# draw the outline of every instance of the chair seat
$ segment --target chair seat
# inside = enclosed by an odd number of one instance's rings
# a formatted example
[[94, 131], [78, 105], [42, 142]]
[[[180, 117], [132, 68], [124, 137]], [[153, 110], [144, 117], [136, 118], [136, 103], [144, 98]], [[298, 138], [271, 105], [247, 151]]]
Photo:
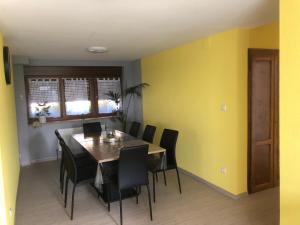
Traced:
[[[76, 171], [78, 171], [77, 178], [77, 183], [85, 180], [94, 179], [96, 176], [97, 166], [93, 165], [92, 166], [84, 167], [81, 168]], [[74, 182], [73, 179], [72, 181]]]
[[75, 139], [71, 138], [70, 140], [66, 141], [67, 146], [68, 146], [71, 151], [73, 155], [88, 155], [88, 153], [86, 151]]
[[161, 165], [162, 161], [161, 157], [154, 155], [149, 155], [148, 157], [147, 164], [148, 170], [152, 172], [157, 172], [161, 170]]
[[85, 152], [80, 153], [74, 154], [73, 154], [75, 158], [81, 159], [79, 158], [85, 158], [89, 156], [89, 154]]
[[[163, 169], [161, 167], [162, 162], [162, 158], [160, 156], [154, 155], [150, 155], [148, 158], [147, 164], [148, 168], [148, 170], [154, 173], [157, 172], [163, 171]], [[175, 166], [177, 165], [169, 165], [169, 163], [165, 169], [166, 170], [170, 170], [178, 168]]]
[[97, 166], [97, 162], [91, 158], [88, 154], [76, 154], [78, 155], [74, 155], [74, 157], [76, 164], [78, 168], [93, 166], [95, 167]]
[[118, 161], [113, 161], [111, 162], [103, 163], [101, 169], [103, 179], [103, 183], [116, 183], [118, 176]]

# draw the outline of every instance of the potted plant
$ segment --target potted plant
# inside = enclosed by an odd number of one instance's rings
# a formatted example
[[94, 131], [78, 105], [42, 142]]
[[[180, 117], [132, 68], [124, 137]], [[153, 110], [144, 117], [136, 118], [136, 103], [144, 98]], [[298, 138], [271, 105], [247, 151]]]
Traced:
[[49, 108], [50, 110], [50, 105], [47, 105], [47, 102], [42, 102], [44, 103], [38, 103], [38, 107], [36, 107], [36, 115], [39, 119], [39, 121], [41, 124], [46, 123], [46, 117], [50, 115]]
[[[128, 99], [127, 105], [124, 108], [120, 109], [117, 107], [116, 114], [118, 116], [110, 118], [112, 121], [116, 121], [117, 120], [121, 122], [122, 126], [124, 132], [126, 132], [127, 125], [128, 121], [128, 113], [131, 103], [134, 98], [140, 98], [142, 94], [141, 92], [143, 88], [145, 88], [150, 85], [147, 83], [140, 83], [140, 84], [126, 88], [124, 91], [123, 96], [125, 100]], [[115, 93], [111, 91], [107, 93], [106, 94], [110, 100], [115, 101], [115, 103], [118, 105], [119, 104], [121, 99], [121, 95], [119, 93]]]
[[117, 92], [109, 91], [109, 92], [105, 94], [108, 98], [110, 100], [115, 102], [116, 106], [116, 110], [117, 112], [120, 108], [119, 109], [120, 105], [119, 105], [121, 101], [121, 94]]

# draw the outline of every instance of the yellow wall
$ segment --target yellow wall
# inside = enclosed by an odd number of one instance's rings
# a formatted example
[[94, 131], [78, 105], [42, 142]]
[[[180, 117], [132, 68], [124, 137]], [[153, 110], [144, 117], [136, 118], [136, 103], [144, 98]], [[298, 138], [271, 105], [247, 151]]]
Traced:
[[280, 7], [280, 61], [280, 75], [281, 73], [280, 82], [280, 183], [280, 213], [281, 225], [300, 225], [300, 172], [300, 99], [300, 16], [300, 0], [281, 0]]
[[[0, 224], [4, 224], [5, 225], [6, 223], [6, 208], [5, 199], [4, 188], [4, 184], [3, 175], [2, 166], [0, 166]], [[2, 152], [0, 148], [0, 164], [2, 161], [2, 157], [1, 152]]]
[[[261, 43], [267, 42], [270, 37], [265, 35], [269, 29], [276, 33], [273, 29], [278, 29], [278, 25], [271, 24], [271, 29], [267, 26], [253, 30], [235, 29], [218, 34], [142, 58], [142, 79], [151, 85], [144, 93], [143, 99], [145, 124], [149, 123], [158, 126], [158, 133], [155, 138], [157, 143], [163, 128], [170, 128], [177, 129], [180, 133], [177, 148], [177, 159], [180, 167], [236, 195], [247, 191], [247, 47], [260, 47]], [[227, 112], [221, 112], [221, 106], [225, 102], [229, 108]], [[223, 175], [220, 171], [221, 167], [227, 167], [227, 174]], [[275, 48], [279, 45], [276, 42]]]
[[255, 28], [250, 30], [250, 40], [249, 47], [252, 48], [262, 48], [275, 49], [279, 49], [279, 22], [275, 22], [270, 24], [269, 24]]
[[[5, 83], [3, 63], [2, 49], [3, 45], [3, 39], [0, 33], [0, 47], [1, 51], [0, 58], [0, 125], [1, 123], [0, 135], [0, 186], [1, 184], [0, 191], [2, 190], [0, 197], [3, 197], [3, 188], [4, 190], [4, 202], [2, 198], [0, 201], [0, 213], [4, 214], [6, 215], [0, 215], [0, 221], [3, 224], [12, 225], [14, 224], [16, 201], [17, 192], [19, 176], [19, 156], [18, 147], [17, 130], [16, 119], [15, 104], [14, 91], [13, 84], [7, 85]], [[9, 211], [9, 210], [11, 208], [13, 213], [11, 217]], [[3, 213], [3, 208], [6, 210]]]

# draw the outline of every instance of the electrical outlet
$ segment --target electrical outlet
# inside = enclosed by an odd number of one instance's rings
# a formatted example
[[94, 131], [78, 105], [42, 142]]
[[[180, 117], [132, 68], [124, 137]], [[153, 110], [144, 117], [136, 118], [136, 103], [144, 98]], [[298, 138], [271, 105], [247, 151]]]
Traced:
[[220, 170], [221, 173], [225, 175], [227, 174], [227, 168], [225, 167], [221, 167]]

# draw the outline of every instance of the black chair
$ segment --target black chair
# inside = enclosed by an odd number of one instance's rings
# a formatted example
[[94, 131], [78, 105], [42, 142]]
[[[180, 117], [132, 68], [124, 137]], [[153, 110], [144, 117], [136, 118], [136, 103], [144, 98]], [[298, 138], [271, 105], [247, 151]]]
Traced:
[[[99, 163], [100, 167], [102, 176], [103, 184], [103, 193], [106, 192], [106, 199], [108, 206], [108, 211], [110, 211], [111, 192], [111, 185], [117, 180], [118, 172], [118, 161], [110, 161], [112, 162], [107, 162], [100, 164]], [[98, 192], [98, 199], [100, 195], [100, 192]], [[103, 199], [105, 200], [104, 197], [103, 195]]]
[[163, 157], [152, 157], [148, 159], [148, 168], [151, 173], [152, 173], [153, 177], [153, 199], [155, 203], [155, 174], [156, 176], [158, 172], [163, 172], [165, 185], [167, 185], [165, 171], [174, 169], [176, 170], [179, 188], [180, 194], [182, 193], [181, 190], [181, 186], [180, 179], [177, 166], [176, 156], [175, 152], [176, 148], [176, 144], [178, 136], [178, 131], [174, 130], [166, 129], [164, 129], [161, 139], [160, 143], [160, 147], [166, 149], [166, 157], [167, 163], [166, 168], [162, 168], [162, 161]]
[[145, 141], [150, 142], [148, 143], [153, 143], [154, 136], [156, 131], [156, 127], [151, 125], [146, 125], [143, 135], [142, 139]]
[[[60, 181], [60, 185], [61, 193], [63, 193], [64, 176], [65, 172], [64, 165], [64, 151], [62, 151], [60, 166], [60, 175], [59, 179]], [[58, 131], [59, 130], [55, 130], [55, 134], [60, 144], [63, 141], [64, 142], [63, 138], [61, 136]]]
[[83, 126], [83, 131], [84, 135], [88, 135], [87, 136], [91, 134], [101, 134], [102, 131], [101, 124], [100, 122], [94, 122], [90, 123], [84, 123]]
[[134, 137], [137, 137], [138, 135], [141, 124], [138, 122], [134, 121], [133, 123], [132, 121], [131, 127], [129, 131], [129, 134]]
[[[55, 130], [55, 134], [60, 144], [61, 140], [62, 141], [67, 145], [72, 153], [77, 165], [80, 167], [84, 167], [89, 166], [95, 164], [95, 162], [91, 157], [82, 147], [81, 145], [74, 140], [71, 141], [67, 143], [66, 142], [62, 137], [58, 131], [59, 130]], [[64, 151], [62, 151], [60, 166], [60, 174], [59, 176], [61, 193], [63, 193], [64, 187], [64, 183], [65, 177], [64, 177], [66, 170], [65, 172], [64, 161]]]
[[118, 179], [119, 200], [120, 202], [120, 219], [121, 225], [123, 224], [122, 209], [122, 191], [134, 188], [136, 189], [136, 194], [137, 202], [138, 204], [138, 189], [142, 186], [147, 186], [150, 211], [150, 217], [152, 221], [152, 212], [151, 199], [149, 185], [147, 170], [147, 161], [148, 151], [149, 145], [141, 145], [143, 146], [125, 147], [121, 149], [119, 158]]
[[72, 153], [68, 146], [67, 146], [63, 140], [60, 140], [60, 145], [61, 145], [64, 157], [64, 167], [66, 171], [66, 175], [65, 194], [65, 198], [64, 207], [66, 208], [67, 204], [68, 188], [68, 183], [70, 179], [73, 183], [72, 197], [71, 208], [71, 220], [73, 219], [74, 199], [75, 189], [77, 184], [81, 182], [89, 180], [95, 178], [97, 169], [97, 164], [96, 162], [92, 165], [87, 166], [83, 167], [78, 166]]

